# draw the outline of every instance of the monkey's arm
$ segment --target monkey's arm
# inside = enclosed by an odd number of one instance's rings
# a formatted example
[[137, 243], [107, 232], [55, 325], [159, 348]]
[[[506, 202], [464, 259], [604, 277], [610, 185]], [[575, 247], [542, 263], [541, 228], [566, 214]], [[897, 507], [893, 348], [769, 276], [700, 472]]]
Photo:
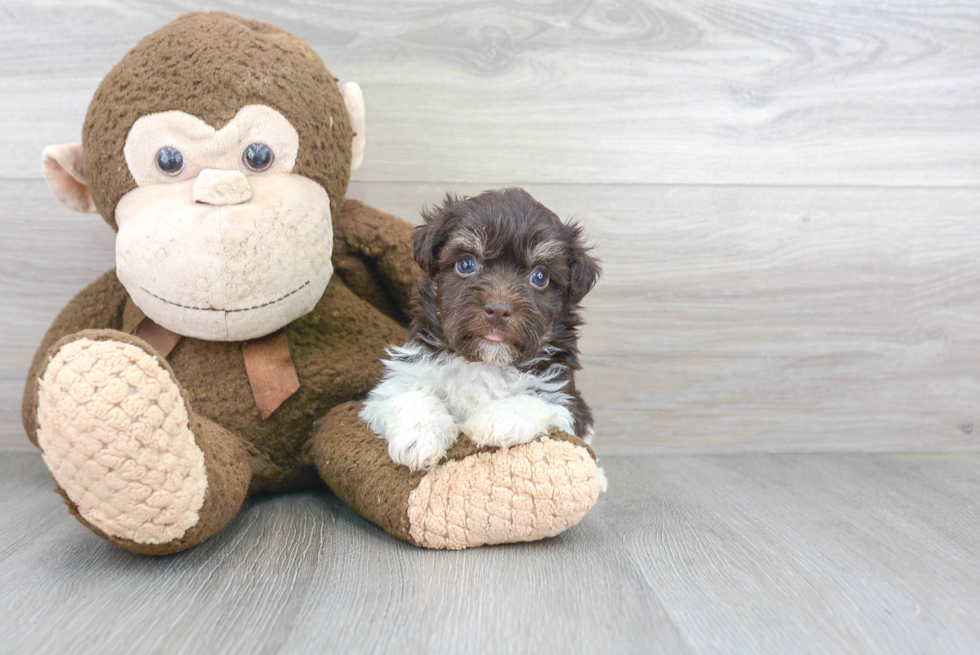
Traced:
[[412, 226], [402, 220], [352, 199], [347, 199], [333, 220], [334, 238], [333, 262], [336, 273], [354, 293], [388, 315], [406, 325], [412, 290], [422, 274], [413, 257], [411, 245]]
[[25, 429], [32, 442], [36, 443], [38, 383], [47, 364], [48, 351], [60, 339], [71, 334], [89, 329], [121, 329], [123, 312], [128, 295], [112, 269], [103, 275], [75, 296], [58, 315], [46, 333], [33, 359], [26, 382], [22, 406], [22, 418]]

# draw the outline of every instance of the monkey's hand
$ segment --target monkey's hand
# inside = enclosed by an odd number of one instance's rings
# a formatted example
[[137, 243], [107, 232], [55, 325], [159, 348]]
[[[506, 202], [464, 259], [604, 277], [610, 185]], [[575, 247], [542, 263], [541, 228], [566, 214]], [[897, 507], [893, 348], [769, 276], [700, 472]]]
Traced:
[[411, 245], [412, 226], [406, 222], [355, 200], [346, 199], [337, 216], [333, 217], [334, 239], [333, 263], [336, 273], [353, 292], [388, 315], [405, 323], [411, 301], [412, 290], [422, 274], [413, 257]]

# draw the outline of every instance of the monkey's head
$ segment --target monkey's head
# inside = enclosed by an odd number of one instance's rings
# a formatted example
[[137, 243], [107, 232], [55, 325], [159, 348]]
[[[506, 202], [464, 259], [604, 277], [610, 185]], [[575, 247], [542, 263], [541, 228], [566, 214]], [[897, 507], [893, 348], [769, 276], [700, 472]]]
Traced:
[[97, 90], [85, 120], [82, 143], [50, 147], [44, 150], [43, 167], [49, 186], [57, 198], [73, 209], [101, 214], [116, 231], [116, 274], [138, 307], [155, 322], [179, 334], [209, 340], [238, 341], [267, 335], [314, 309], [332, 274], [332, 216], [343, 201], [352, 167], [360, 165], [365, 139], [364, 105], [360, 90], [353, 82], [340, 87], [315, 52], [295, 36], [271, 26], [221, 13], [189, 13], [143, 39], [106, 77]]

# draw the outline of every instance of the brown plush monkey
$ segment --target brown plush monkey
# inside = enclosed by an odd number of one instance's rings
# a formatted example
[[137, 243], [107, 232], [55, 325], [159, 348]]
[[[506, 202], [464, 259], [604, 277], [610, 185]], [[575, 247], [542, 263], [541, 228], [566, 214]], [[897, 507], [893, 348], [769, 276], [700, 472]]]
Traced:
[[48, 147], [43, 155], [44, 174], [57, 198], [76, 210], [100, 213], [116, 232], [116, 267], [72, 299], [46, 334], [30, 369], [22, 417], [73, 514], [95, 533], [137, 554], [166, 554], [192, 547], [224, 528], [248, 495], [310, 487], [324, 481], [356, 510], [397, 537], [421, 546], [457, 548], [551, 536], [578, 522], [595, 501], [599, 483], [592, 453], [578, 438], [559, 433], [510, 450], [480, 451], [464, 438], [433, 471], [412, 472], [389, 461], [385, 445], [357, 419], [358, 402], [379, 378], [384, 346], [403, 341], [405, 312], [418, 274], [410, 249], [410, 225], [344, 197], [352, 166], [360, 164], [365, 140], [364, 104], [356, 84], [338, 85], [314, 52], [295, 36], [273, 27], [221, 13], [190, 13], [143, 39], [105, 78], [90, 105], [81, 144]]

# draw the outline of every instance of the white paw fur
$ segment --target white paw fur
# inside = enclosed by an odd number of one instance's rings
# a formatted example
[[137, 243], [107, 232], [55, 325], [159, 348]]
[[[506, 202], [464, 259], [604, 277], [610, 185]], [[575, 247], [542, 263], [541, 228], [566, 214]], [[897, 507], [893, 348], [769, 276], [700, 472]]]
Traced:
[[608, 490], [608, 479], [604, 471], [603, 467], [598, 467], [599, 487], [599, 493], [606, 493]]
[[568, 409], [531, 396], [514, 396], [492, 402], [476, 411], [463, 426], [463, 430], [478, 446], [489, 446], [508, 447], [530, 442], [537, 437], [546, 434], [552, 426], [570, 433], [574, 433], [574, 422]]
[[440, 416], [421, 418], [417, 421], [395, 426], [387, 433], [389, 455], [394, 462], [407, 466], [413, 470], [431, 469], [444, 457], [449, 447], [455, 442], [457, 434], [456, 424], [448, 414]]
[[447, 411], [443, 402], [430, 393], [422, 391], [411, 391], [376, 402], [367, 402], [360, 415], [375, 433], [387, 440], [389, 455], [394, 462], [407, 466], [412, 470], [431, 469], [439, 462], [456, 439], [458, 430], [455, 420]]

